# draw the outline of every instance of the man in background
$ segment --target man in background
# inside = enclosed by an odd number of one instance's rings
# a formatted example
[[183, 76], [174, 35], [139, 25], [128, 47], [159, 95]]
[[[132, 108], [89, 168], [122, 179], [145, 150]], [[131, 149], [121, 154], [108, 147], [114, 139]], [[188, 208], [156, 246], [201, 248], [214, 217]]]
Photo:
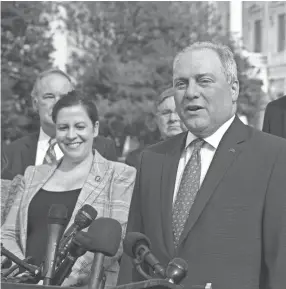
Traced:
[[[174, 98], [174, 92], [173, 88], [169, 88], [162, 92], [158, 97], [155, 102], [155, 120], [159, 130], [161, 138], [161, 140], [165, 140], [182, 132], [184, 126], [181, 121], [176, 111], [175, 103]], [[129, 153], [126, 159], [125, 163], [131, 166], [136, 167], [138, 163], [140, 154], [145, 147], [141, 147]]]
[[[60, 159], [63, 155], [55, 140], [55, 125], [51, 117], [53, 108], [55, 104], [62, 96], [73, 89], [73, 85], [69, 76], [59, 69], [52, 69], [43, 72], [38, 76], [34, 85], [31, 95], [33, 108], [38, 113], [40, 121], [40, 131], [23, 137], [13, 142], [4, 148], [2, 154], [4, 154], [6, 158], [6, 166], [1, 173], [1, 178], [6, 179], [11, 179], [18, 174], [23, 175], [26, 168], [31, 165], [40, 165], [44, 163], [48, 163]], [[115, 147], [113, 141], [101, 136], [97, 136], [94, 140], [94, 148], [98, 150], [101, 155], [109, 160], [116, 161], [116, 156]]]
[[266, 108], [265, 113], [263, 127], [263, 131], [283, 138], [286, 138], [286, 95], [269, 103]]

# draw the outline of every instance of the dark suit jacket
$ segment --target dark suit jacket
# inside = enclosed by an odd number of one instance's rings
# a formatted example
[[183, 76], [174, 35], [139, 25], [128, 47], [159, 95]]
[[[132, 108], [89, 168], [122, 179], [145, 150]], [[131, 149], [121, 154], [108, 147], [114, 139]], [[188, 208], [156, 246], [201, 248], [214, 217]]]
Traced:
[[125, 163], [130, 166], [137, 168], [138, 165], [140, 160], [140, 155], [144, 148], [139, 148], [129, 153], [126, 158]]
[[269, 103], [266, 108], [265, 113], [263, 127], [263, 131], [272, 134], [276, 135], [280, 137], [286, 138], [286, 96], [282, 97]]
[[[3, 179], [12, 179], [18, 174], [23, 175], [27, 167], [35, 164], [37, 145], [39, 133], [34, 133], [14, 141], [9, 145], [2, 149], [2, 156], [4, 153], [8, 162], [6, 168], [2, 168], [1, 177]], [[111, 140], [102, 136], [97, 136], [94, 140], [93, 147], [105, 158], [111, 161], [117, 161], [115, 146], [114, 142]]]
[[[210, 281], [215, 289], [280, 289], [285, 288], [286, 280], [285, 270], [286, 266], [286, 143], [284, 139], [269, 135], [245, 125], [236, 117], [234, 121], [222, 139], [217, 150], [191, 210], [179, 243], [178, 250], [174, 249], [172, 227], [172, 202], [177, 168], [181, 152], [184, 146], [187, 133], [180, 134], [168, 140], [150, 147], [142, 152], [132, 199], [128, 222], [127, 232], [133, 231], [142, 232], [150, 238], [153, 253], [165, 267], [173, 257], [180, 257], [188, 262], [188, 275], [182, 282], [186, 289], [194, 285], [204, 285]], [[130, 259], [124, 254], [122, 259], [118, 285], [142, 280], [131, 266]]]

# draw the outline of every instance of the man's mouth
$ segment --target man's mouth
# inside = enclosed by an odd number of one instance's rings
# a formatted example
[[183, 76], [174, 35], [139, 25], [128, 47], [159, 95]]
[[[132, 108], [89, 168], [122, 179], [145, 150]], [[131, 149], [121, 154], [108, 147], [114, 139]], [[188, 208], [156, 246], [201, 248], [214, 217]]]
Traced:
[[74, 142], [72, 143], [67, 143], [66, 146], [68, 146], [70, 148], [76, 148], [83, 142]]
[[186, 107], [187, 112], [188, 111], [195, 112], [199, 110], [203, 109], [203, 107], [198, 105], [190, 105]]

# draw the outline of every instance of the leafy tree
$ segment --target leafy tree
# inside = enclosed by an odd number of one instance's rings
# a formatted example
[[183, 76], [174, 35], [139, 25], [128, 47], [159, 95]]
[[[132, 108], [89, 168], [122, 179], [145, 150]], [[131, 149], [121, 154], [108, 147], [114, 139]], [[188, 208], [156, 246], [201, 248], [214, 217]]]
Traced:
[[1, 139], [7, 142], [37, 129], [39, 125], [37, 118], [31, 113], [30, 93], [37, 74], [51, 65], [51, 53], [53, 50], [51, 35], [48, 34], [49, 30], [48, 16], [43, 13], [51, 11], [49, 3], [43, 2], [1, 2], [1, 3], [1, 100], [2, 104], [1, 109], [2, 132]]
[[[83, 92], [94, 97], [100, 107], [101, 118], [104, 123], [104, 133], [112, 134], [112, 122], [121, 123], [124, 129], [120, 129], [122, 135], [127, 133], [140, 139], [142, 143], [149, 143], [159, 140], [159, 135], [155, 125], [152, 104], [152, 100], [165, 89], [172, 85], [172, 60], [178, 50], [190, 43], [199, 40], [216, 39], [220, 34], [220, 22], [213, 9], [207, 2], [150, 2], [88, 2], [65, 4], [68, 16], [67, 27], [70, 33], [70, 42], [75, 48], [72, 54], [72, 61], [69, 66], [69, 72], [74, 74]], [[104, 100], [104, 106], [100, 105]]]

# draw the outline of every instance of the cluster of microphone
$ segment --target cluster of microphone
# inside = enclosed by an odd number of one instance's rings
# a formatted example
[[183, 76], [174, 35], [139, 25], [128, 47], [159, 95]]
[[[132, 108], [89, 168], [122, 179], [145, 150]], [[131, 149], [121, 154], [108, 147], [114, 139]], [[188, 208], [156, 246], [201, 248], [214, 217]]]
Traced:
[[[104, 289], [106, 277], [104, 266], [103, 267], [105, 257], [112, 257], [116, 255], [120, 245], [122, 233], [122, 228], [119, 222], [115, 219], [102, 217], [97, 219], [97, 211], [91, 206], [86, 204], [77, 212], [73, 224], [65, 231], [68, 218], [67, 208], [64, 205], [56, 204], [51, 206], [48, 217], [48, 237], [45, 256], [42, 264], [38, 267], [28, 263], [31, 261], [31, 257], [21, 260], [9, 251], [1, 244], [1, 255], [6, 257], [2, 261], [1, 268], [7, 270], [2, 270], [1, 276], [3, 282], [36, 284], [42, 280], [44, 285], [48, 285], [61, 286], [65, 280], [71, 274], [73, 266], [80, 257], [89, 252], [94, 254], [90, 275], [88, 279], [87, 289]], [[188, 269], [187, 263], [182, 258], [173, 258], [165, 268], [152, 253], [150, 240], [144, 234], [137, 232], [128, 232], [123, 241], [123, 250], [132, 260], [135, 267], [139, 274], [145, 279], [163, 279], [175, 285], [179, 285], [186, 276]], [[150, 268], [155, 277], [151, 277], [144, 269], [146, 265]], [[212, 288], [209, 282], [206, 286], [197, 286], [191, 287], [196, 289], [203, 288]], [[24, 270], [26, 274], [20, 274], [20, 269]]]
[[[91, 272], [88, 283], [88, 288], [103, 289], [105, 284], [104, 260], [106, 256], [111, 257], [117, 253], [121, 240], [122, 232], [122, 228], [119, 222], [110, 218], [97, 218], [97, 211], [91, 206], [86, 204], [76, 214], [73, 224], [64, 233], [68, 219], [68, 214], [67, 209], [64, 205], [56, 204], [50, 207], [47, 224], [48, 228], [48, 237], [45, 256], [42, 264], [38, 267], [29, 263], [30, 257], [23, 260], [20, 259], [9, 251], [1, 244], [1, 255], [5, 257], [1, 264], [2, 270], [1, 276], [2, 282], [21, 283], [36, 284], [42, 280], [44, 285], [54, 285], [60, 286], [71, 273], [73, 267], [77, 260], [87, 252], [93, 253], [94, 257], [91, 269]], [[25, 274], [19, 274], [20, 270], [25, 270]], [[87, 229], [87, 231], [82, 230]]]
[[140, 275], [146, 279], [153, 279], [148, 273], [144, 271], [142, 265], [146, 264], [158, 278], [169, 280], [168, 281], [173, 284], [179, 284], [186, 277], [188, 268], [187, 263], [183, 259], [179, 258], [175, 258], [169, 262], [166, 268], [161, 264], [157, 258], [153, 255], [150, 249], [151, 245], [150, 240], [143, 234], [136, 232], [131, 232], [126, 235], [123, 244], [124, 252], [131, 258], [136, 269]]

